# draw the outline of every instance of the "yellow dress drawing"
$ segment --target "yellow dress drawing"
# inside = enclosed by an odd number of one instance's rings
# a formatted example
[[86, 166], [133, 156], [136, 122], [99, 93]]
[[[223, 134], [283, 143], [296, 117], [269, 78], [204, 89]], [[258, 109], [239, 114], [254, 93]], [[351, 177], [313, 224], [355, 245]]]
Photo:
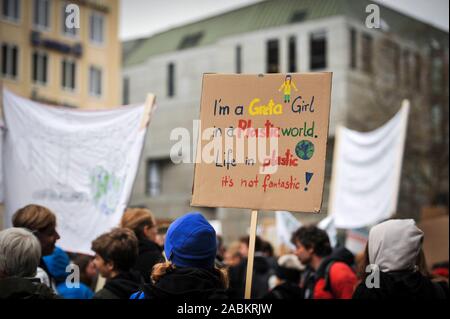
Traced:
[[279, 92], [282, 90], [283, 90], [284, 98], [284, 102], [286, 103], [290, 102], [291, 91], [291, 87], [295, 89], [295, 91], [299, 91], [298, 90], [295, 84], [292, 80], [290, 76], [287, 76], [285, 80], [278, 90]]

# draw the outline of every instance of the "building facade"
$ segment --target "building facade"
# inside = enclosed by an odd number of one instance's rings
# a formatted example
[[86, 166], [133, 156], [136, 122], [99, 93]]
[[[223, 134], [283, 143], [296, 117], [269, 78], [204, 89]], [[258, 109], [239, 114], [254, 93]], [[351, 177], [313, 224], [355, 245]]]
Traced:
[[[119, 105], [121, 100], [120, 70], [121, 62], [121, 46], [118, 36], [118, 0], [65, 1], [61, 0], [1, 0], [0, 25], [0, 84], [14, 92], [22, 96], [46, 103], [79, 108], [105, 108]], [[72, 24], [79, 18], [79, 28]], [[69, 5], [77, 5], [74, 10]]]
[[[2, 86], [21, 96], [43, 103], [77, 108], [100, 109], [121, 105], [121, 44], [118, 37], [119, 0], [0, 0], [0, 111], [2, 102]], [[0, 206], [0, 230], [3, 223], [2, 206]]]
[[[269, 0], [163, 32], [150, 37], [124, 42], [123, 91], [124, 104], [142, 102], [148, 92], [156, 93], [158, 108], [151, 121], [141, 162], [131, 199], [132, 204], [148, 206], [159, 217], [174, 218], [191, 210], [199, 210], [212, 219], [221, 219], [226, 240], [245, 234], [249, 226], [249, 211], [223, 208], [190, 208], [194, 164], [173, 164], [170, 158], [171, 149], [177, 140], [170, 140], [173, 128], [183, 127], [193, 131], [193, 120], [199, 119], [202, 73], [283, 73], [333, 71], [332, 104], [330, 119], [329, 148], [323, 210], [319, 215], [301, 214], [295, 215], [304, 222], [314, 222], [327, 214], [327, 208], [333, 144], [336, 127], [341, 125], [362, 130], [371, 130], [382, 124], [397, 111], [403, 98], [410, 98], [413, 105], [422, 105], [425, 109], [412, 112], [412, 117], [433, 113], [434, 104], [441, 122], [448, 112], [448, 33], [380, 5], [381, 22], [378, 28], [368, 28], [366, 24], [368, 1], [340, 0], [336, 1], [318, 0], [314, 1]], [[401, 201], [409, 205], [399, 205], [399, 215], [417, 216], [407, 208], [413, 206], [407, 197], [412, 181], [405, 178], [402, 182]], [[405, 169], [414, 165], [414, 160], [406, 158], [403, 176], [409, 176]], [[380, 95], [391, 97], [383, 103], [384, 110], [376, 104]], [[448, 171], [439, 190], [448, 192]], [[448, 121], [443, 126], [447, 136], [443, 142], [448, 148]], [[433, 91], [429, 83], [435, 83], [438, 89]], [[432, 150], [425, 150], [422, 156], [429, 156]], [[267, 219], [274, 216], [269, 213], [262, 213]], [[437, 101], [432, 105], [418, 102]], [[423, 205], [429, 198], [421, 198]]]

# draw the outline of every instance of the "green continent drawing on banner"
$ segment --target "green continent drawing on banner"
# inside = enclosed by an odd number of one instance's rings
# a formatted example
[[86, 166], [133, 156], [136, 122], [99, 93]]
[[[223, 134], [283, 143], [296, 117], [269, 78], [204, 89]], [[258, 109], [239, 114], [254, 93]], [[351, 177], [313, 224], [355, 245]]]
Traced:
[[307, 140], [302, 140], [296, 145], [295, 152], [298, 157], [303, 160], [307, 160], [311, 159], [314, 153], [314, 144], [311, 142]]
[[95, 203], [100, 210], [103, 214], [108, 215], [114, 213], [116, 207], [119, 199], [122, 187], [122, 183], [120, 179], [100, 166], [98, 166], [90, 173], [91, 190], [93, 199]]

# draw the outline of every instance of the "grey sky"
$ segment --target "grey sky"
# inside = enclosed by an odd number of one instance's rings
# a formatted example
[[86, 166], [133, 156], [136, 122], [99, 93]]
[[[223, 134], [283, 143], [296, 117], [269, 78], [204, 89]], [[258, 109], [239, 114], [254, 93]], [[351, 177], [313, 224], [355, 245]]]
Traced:
[[[220, 1], [214, 0], [120, 0], [121, 11], [120, 14], [120, 39], [128, 39], [150, 35], [159, 32], [190, 22], [198, 20], [240, 7], [262, 1], [263, 0], [224, 0]], [[391, 7], [419, 19], [427, 22], [447, 31], [449, 30], [449, 0], [376, 0], [378, 2]]]

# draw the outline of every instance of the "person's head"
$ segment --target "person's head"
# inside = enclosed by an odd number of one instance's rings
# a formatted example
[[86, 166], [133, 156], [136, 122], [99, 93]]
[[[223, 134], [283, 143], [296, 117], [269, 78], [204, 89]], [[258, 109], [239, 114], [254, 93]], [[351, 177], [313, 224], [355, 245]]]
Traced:
[[108, 279], [113, 277], [122, 272], [127, 272], [134, 265], [138, 255], [138, 241], [134, 232], [126, 228], [116, 228], [111, 231], [100, 236], [92, 242], [92, 249], [96, 254], [94, 260], [94, 265], [102, 276]]
[[[241, 255], [241, 256], [245, 258], [248, 257], [249, 245], [249, 240], [250, 240], [249, 236], [244, 236], [239, 239], [240, 246], [239, 247], [239, 252]], [[263, 240], [258, 236], [256, 236], [255, 239], [255, 252], [262, 252], [263, 244]]]
[[274, 255], [274, 251], [273, 247], [271, 243], [267, 241], [263, 241], [261, 250], [264, 255], [264, 256], [269, 257], [273, 257]]
[[10, 228], [5, 230], [0, 231], [0, 278], [11, 277], [34, 277], [40, 261], [41, 253], [41, 247], [38, 240], [29, 230], [22, 228]]
[[291, 79], [291, 75], [286, 75], [285, 80], [286, 81], [290, 83], [292, 78]]
[[50, 255], [54, 250], [56, 242], [60, 237], [56, 229], [56, 216], [47, 208], [39, 205], [31, 204], [16, 211], [12, 218], [13, 227], [19, 227], [28, 229], [34, 233], [39, 240], [41, 245], [42, 253], [41, 251], [42, 256]]
[[197, 212], [191, 212], [175, 220], [169, 227], [166, 236], [164, 248], [166, 257], [171, 263], [178, 267], [189, 267], [213, 269], [215, 260], [217, 247], [215, 230], [203, 216]]
[[121, 222], [121, 228], [128, 228], [134, 231], [139, 241], [140, 240], [147, 239], [155, 242], [157, 238], [157, 228], [156, 221], [151, 211], [145, 208], [128, 208], [123, 215]]
[[225, 251], [225, 248], [223, 244], [223, 240], [222, 236], [218, 235], [216, 236], [217, 246], [217, 258], [220, 258], [218, 259], [223, 260]]
[[400, 220], [394, 219], [386, 221], [375, 226], [370, 231], [367, 246], [368, 262], [378, 266], [380, 271], [384, 272], [401, 271], [408, 271], [419, 270], [420, 256], [424, 234], [415, 224], [414, 220], [410, 219]]
[[237, 265], [241, 262], [242, 258], [242, 257], [239, 251], [240, 243], [236, 241], [237, 242], [235, 242], [231, 244], [227, 248], [224, 253], [224, 262], [228, 267], [232, 267]]
[[161, 225], [159, 226], [158, 226], [156, 239], [155, 241], [160, 247], [164, 247], [164, 243], [165, 241], [166, 235], [168, 228], [169, 225]]
[[88, 286], [92, 286], [93, 284], [96, 280], [98, 273], [96, 268], [95, 267], [94, 262], [94, 258], [88, 255], [82, 254], [75, 254], [73, 257], [73, 263], [77, 265], [79, 267], [80, 271], [80, 281]]
[[296, 255], [288, 254], [289, 255], [284, 255], [279, 258], [277, 262], [277, 266], [275, 271], [277, 277], [280, 282], [284, 282], [286, 281], [295, 283], [299, 284], [302, 271], [306, 268], [303, 264], [302, 265]]
[[304, 226], [299, 228], [292, 236], [291, 242], [297, 247], [295, 253], [302, 264], [306, 265], [310, 265], [314, 258], [323, 258], [331, 254], [332, 250], [330, 242], [327, 233], [323, 230], [316, 226], [310, 225], [312, 226]]

